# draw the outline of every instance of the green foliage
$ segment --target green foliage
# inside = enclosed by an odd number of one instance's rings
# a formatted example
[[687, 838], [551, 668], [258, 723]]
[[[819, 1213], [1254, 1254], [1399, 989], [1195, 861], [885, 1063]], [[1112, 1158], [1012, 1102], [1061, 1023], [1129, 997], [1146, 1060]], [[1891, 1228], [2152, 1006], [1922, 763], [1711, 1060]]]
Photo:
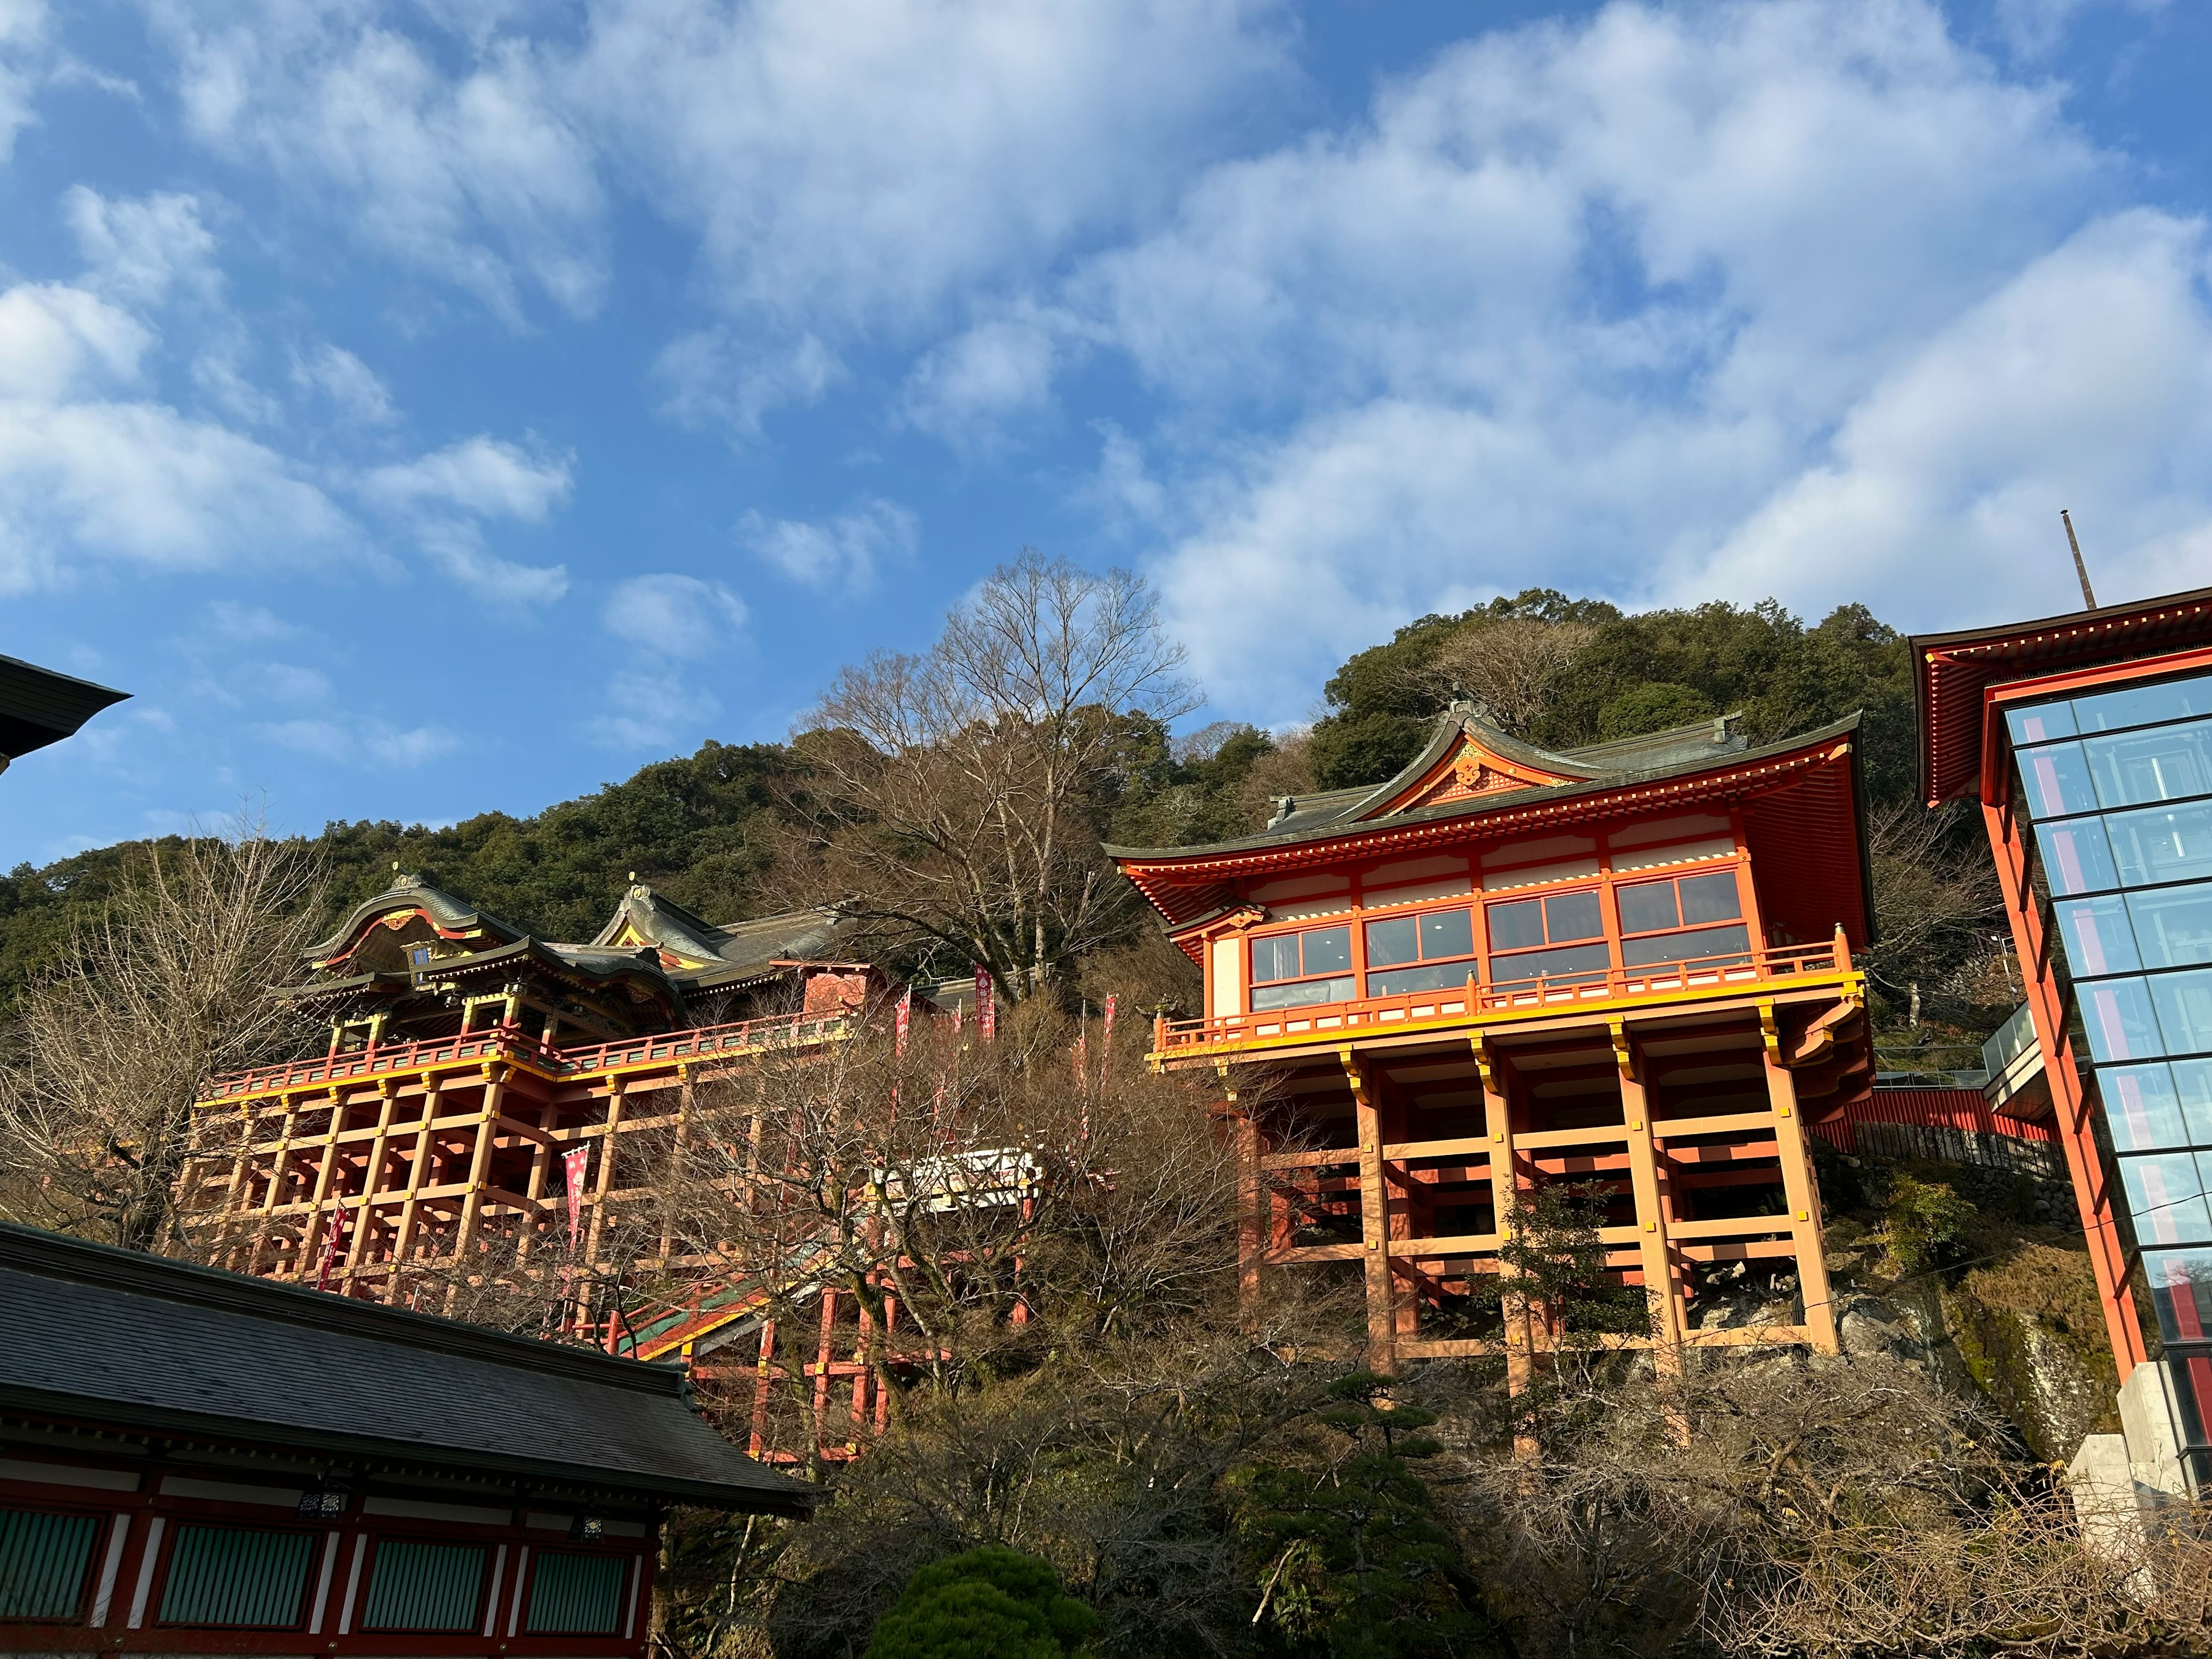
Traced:
[[1550, 706], [1526, 734], [1540, 744], [1560, 750], [1684, 723], [1729, 710], [1742, 713], [1744, 731], [1753, 743], [1768, 743], [1863, 709], [1870, 793], [1878, 799], [1907, 799], [1913, 787], [1912, 714], [1909, 662], [1903, 637], [1859, 605], [1842, 606], [1810, 629], [1771, 599], [1745, 609], [1717, 600], [1692, 608], [1624, 615], [1611, 606], [1538, 588], [1455, 617], [1427, 616], [1398, 630], [1391, 641], [1353, 655], [1323, 687], [1331, 710], [1313, 730], [1314, 774], [1324, 788], [1381, 782], [1418, 754], [1449, 694], [1427, 670], [1448, 641], [1462, 630], [1514, 618], [1578, 623], [1595, 629]]
[[986, 1546], [931, 1564], [915, 1572], [895, 1607], [878, 1624], [866, 1659], [1053, 1659], [1074, 1651], [1096, 1629], [1096, 1617], [1086, 1605], [1062, 1593], [1057, 1576], [1047, 1562], [1006, 1548]]
[[1127, 731], [1125, 763], [1101, 783], [1098, 823], [1103, 839], [1121, 845], [1152, 847], [1189, 845], [1232, 838], [1251, 827], [1243, 793], [1256, 763], [1277, 750], [1272, 737], [1246, 723], [1220, 722], [1178, 740], [1146, 716], [1127, 716], [1121, 721]]
[[[441, 830], [388, 821], [334, 822], [310, 843], [325, 861], [332, 906], [339, 913], [389, 887], [394, 862], [542, 939], [587, 940], [618, 904], [631, 871], [713, 921], [733, 921], [780, 908], [777, 895], [758, 890], [804, 777], [803, 763], [782, 745], [730, 746], [709, 741], [695, 755], [647, 765], [629, 780], [525, 818], [493, 811]], [[98, 915], [128, 861], [155, 847], [174, 850], [184, 844], [174, 836], [160, 842], [128, 842], [76, 855], [39, 870], [22, 865], [0, 882], [0, 1009], [14, 1000], [31, 969], [58, 951], [73, 929]]]
[[1239, 1541], [1262, 1597], [1258, 1620], [1289, 1654], [1346, 1659], [1486, 1654], [1495, 1650], [1492, 1633], [1453, 1534], [1436, 1517], [1430, 1490], [1407, 1461], [1436, 1455], [1441, 1446], [1423, 1431], [1436, 1421], [1434, 1414], [1409, 1407], [1391, 1407], [1389, 1380], [1367, 1372], [1338, 1379], [1310, 1419], [1330, 1437], [1310, 1459], [1270, 1459], [1232, 1471], [1226, 1483]]
[[1597, 735], [1601, 739], [1625, 738], [1689, 724], [1717, 713], [1707, 696], [1687, 686], [1654, 681], [1633, 686], [1606, 704], [1598, 715]]
[[1900, 1278], [1919, 1273], [1938, 1262], [1948, 1247], [1959, 1242], [1974, 1224], [1978, 1216], [1975, 1207], [1944, 1182], [1926, 1181], [1899, 1170], [1890, 1177], [1881, 1232], [1892, 1271]]

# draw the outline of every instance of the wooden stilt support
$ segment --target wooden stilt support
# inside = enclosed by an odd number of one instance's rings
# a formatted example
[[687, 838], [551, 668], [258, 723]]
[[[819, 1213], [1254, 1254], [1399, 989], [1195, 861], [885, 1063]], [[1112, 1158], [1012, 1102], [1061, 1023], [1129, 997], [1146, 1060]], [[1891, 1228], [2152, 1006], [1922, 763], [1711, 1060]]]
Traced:
[[1349, 1046], [1337, 1051], [1352, 1093], [1359, 1146], [1359, 1182], [1368, 1340], [1367, 1366], [1376, 1374], [1387, 1376], [1397, 1374], [1394, 1291], [1388, 1255], [1388, 1194], [1383, 1173], [1382, 1121], [1376, 1089], [1365, 1066]]
[[481, 1068], [484, 1081], [481, 1110], [474, 1121], [475, 1138], [454, 1253], [455, 1278], [448, 1285], [444, 1300], [449, 1315], [458, 1297], [461, 1279], [468, 1273], [478, 1233], [488, 1182], [489, 1167], [498, 1134], [497, 1117], [505, 1085], [504, 1068], [495, 1063], [487, 1063]]
[[1815, 1351], [1832, 1354], [1839, 1352], [1835, 1309], [1824, 1257], [1821, 1214], [1792, 1076], [1784, 1062], [1779, 1027], [1772, 1003], [1759, 1007], [1763, 1060], [1770, 1103], [1776, 1119], [1776, 1137], [1797, 1265], [1805, 1326]]
[[401, 1293], [403, 1266], [410, 1259], [418, 1224], [421, 1190], [424, 1185], [432, 1152], [434, 1121], [439, 1109], [443, 1079], [434, 1075], [426, 1081], [421, 1116], [392, 1250], [393, 1270], [386, 1280], [386, 1301], [397, 1305]]
[[1609, 1022], [1627, 1133], [1627, 1146], [1640, 1265], [1650, 1315], [1655, 1363], [1662, 1375], [1677, 1375], [1681, 1370], [1684, 1313], [1660, 1195], [1655, 1148], [1645, 1093], [1638, 1066], [1633, 1042], [1622, 1021]]

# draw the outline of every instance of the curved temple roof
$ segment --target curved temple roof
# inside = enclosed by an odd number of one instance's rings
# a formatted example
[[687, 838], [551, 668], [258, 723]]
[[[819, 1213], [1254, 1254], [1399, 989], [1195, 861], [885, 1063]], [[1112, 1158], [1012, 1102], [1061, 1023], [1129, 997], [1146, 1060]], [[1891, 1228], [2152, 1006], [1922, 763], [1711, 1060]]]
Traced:
[[1188, 929], [1236, 909], [1237, 877], [1360, 859], [1421, 844], [1527, 833], [1535, 826], [1653, 812], [1706, 799], [1760, 799], [1760, 810], [1746, 813], [1754, 862], [1789, 879], [1830, 927], [1839, 919], [1855, 945], [1865, 944], [1873, 930], [1856, 716], [1755, 750], [1734, 729], [1735, 715], [1588, 748], [1555, 753], [1516, 742], [1464, 706], [1443, 715], [1429, 745], [1395, 778], [1373, 787], [1333, 791], [1289, 802], [1261, 832], [1224, 842], [1164, 848], [1106, 848], [1176, 931]]

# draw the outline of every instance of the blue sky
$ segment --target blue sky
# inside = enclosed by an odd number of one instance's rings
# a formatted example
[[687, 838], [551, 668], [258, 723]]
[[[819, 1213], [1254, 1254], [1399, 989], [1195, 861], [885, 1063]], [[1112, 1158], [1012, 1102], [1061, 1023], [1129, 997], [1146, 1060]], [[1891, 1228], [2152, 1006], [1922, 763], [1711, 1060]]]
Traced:
[[1809, 616], [1855, 598], [1907, 628], [2069, 609], [2076, 601], [2056, 512], [2071, 507], [2106, 600], [2212, 583], [2211, 8], [2177, 0], [1835, 0], [1596, 7], [1269, 0], [0, 0], [0, 649], [131, 690], [136, 697], [0, 779], [0, 864], [218, 819], [252, 799], [280, 825], [532, 811], [700, 743], [781, 738], [841, 661], [926, 642], [947, 605], [1020, 545], [1148, 573], [1218, 717], [1279, 725], [1310, 717], [1322, 674], [1409, 617], [1542, 583], [1636, 605], [1777, 597]]

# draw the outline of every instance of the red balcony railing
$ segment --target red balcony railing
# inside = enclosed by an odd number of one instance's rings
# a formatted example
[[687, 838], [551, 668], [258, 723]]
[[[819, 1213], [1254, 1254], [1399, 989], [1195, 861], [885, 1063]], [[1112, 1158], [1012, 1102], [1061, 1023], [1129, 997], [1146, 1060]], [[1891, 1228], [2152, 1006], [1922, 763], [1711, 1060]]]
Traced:
[[590, 1073], [623, 1066], [808, 1045], [843, 1035], [851, 1016], [841, 1014], [778, 1016], [574, 1048], [556, 1048], [513, 1027], [501, 1027], [439, 1038], [377, 1045], [284, 1062], [210, 1081], [199, 1091], [203, 1100], [248, 1097], [314, 1085], [465, 1062], [516, 1061], [561, 1076]]
[[1182, 1021], [1156, 1019], [1154, 1052], [1164, 1054], [1221, 1045], [1304, 1042], [1417, 1021], [1466, 1019], [1626, 998], [1665, 998], [1850, 970], [1849, 947], [1840, 933], [1829, 944], [1763, 950], [1711, 957], [1486, 984], [1469, 979], [1462, 986]]

